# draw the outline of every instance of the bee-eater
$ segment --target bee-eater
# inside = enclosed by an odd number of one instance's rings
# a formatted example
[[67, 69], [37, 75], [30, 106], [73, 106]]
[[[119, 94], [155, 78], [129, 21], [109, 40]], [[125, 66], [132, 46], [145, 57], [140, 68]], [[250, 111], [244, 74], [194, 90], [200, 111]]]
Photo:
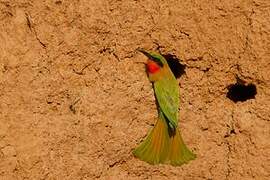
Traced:
[[191, 152], [184, 143], [179, 130], [178, 125], [179, 92], [179, 88], [178, 83], [167, 62], [165, 58], [161, 55], [157, 53], [140, 49], [138, 50], [148, 57], [146, 65], [146, 69], [150, 82], [152, 82], [156, 99], [158, 111], [158, 119], [154, 127], [150, 132], [146, 138], [133, 152], [136, 157], [151, 164], [167, 163], [176, 166], [178, 166], [196, 158], [196, 155]]

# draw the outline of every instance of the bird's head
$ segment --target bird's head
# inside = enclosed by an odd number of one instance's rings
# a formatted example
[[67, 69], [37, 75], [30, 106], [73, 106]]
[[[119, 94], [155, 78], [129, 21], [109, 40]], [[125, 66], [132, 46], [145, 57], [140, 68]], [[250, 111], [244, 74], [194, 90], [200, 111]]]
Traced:
[[157, 53], [151, 51], [147, 51], [143, 49], [138, 49], [138, 51], [142, 52], [144, 55], [148, 57], [147, 64], [146, 62], [147, 71], [148, 73], [153, 74], [157, 72], [159, 72], [159, 70], [163, 68], [167, 63], [166, 59], [164, 57]]

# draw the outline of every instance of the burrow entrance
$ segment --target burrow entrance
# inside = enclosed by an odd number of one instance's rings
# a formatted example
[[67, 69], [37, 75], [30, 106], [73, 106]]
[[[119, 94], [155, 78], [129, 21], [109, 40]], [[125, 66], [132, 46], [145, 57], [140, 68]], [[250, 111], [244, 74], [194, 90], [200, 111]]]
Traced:
[[257, 94], [257, 89], [255, 85], [251, 83], [250, 84], [246, 84], [243, 80], [237, 79], [237, 82], [234, 84], [230, 85], [226, 88], [228, 88], [227, 98], [228, 98], [234, 102], [243, 102], [250, 99], [255, 99], [255, 95]]
[[173, 73], [176, 78], [180, 78], [184, 73], [185, 75], [185, 70], [186, 66], [180, 63], [180, 61], [175, 55], [169, 54], [162, 54], [162, 55], [167, 61], [169, 66]]

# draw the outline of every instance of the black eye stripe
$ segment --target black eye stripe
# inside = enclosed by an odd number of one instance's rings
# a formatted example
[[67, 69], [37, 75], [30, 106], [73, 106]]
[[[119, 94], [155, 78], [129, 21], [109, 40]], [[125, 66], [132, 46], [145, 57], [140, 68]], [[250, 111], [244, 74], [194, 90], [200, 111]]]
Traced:
[[153, 57], [152, 58], [159, 66], [163, 67], [163, 64], [159, 58]]

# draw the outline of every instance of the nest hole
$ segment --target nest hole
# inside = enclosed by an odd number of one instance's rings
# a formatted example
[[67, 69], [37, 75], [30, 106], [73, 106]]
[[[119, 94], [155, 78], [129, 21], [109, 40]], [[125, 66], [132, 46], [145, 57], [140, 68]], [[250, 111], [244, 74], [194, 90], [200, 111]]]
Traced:
[[245, 85], [243, 82], [239, 81], [238, 82], [229, 86], [228, 85], [228, 89], [227, 98], [228, 98], [234, 102], [243, 102], [250, 99], [255, 99], [255, 95], [257, 94], [257, 89], [255, 85], [253, 83]]
[[167, 61], [169, 66], [173, 73], [176, 78], [180, 78], [184, 73], [185, 75], [185, 70], [186, 66], [181, 64], [179, 59], [174, 55], [170, 54], [162, 54], [162, 55]]

